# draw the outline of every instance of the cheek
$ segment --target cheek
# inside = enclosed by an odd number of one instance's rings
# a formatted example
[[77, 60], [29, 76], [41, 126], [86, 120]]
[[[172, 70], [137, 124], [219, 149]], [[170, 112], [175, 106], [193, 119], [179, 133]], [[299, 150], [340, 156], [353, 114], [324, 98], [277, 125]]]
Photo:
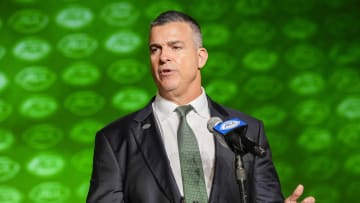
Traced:
[[150, 64], [151, 68], [150, 66], [152, 72], [156, 72], [157, 68], [157, 64], [155, 58], [150, 58]]
[[197, 67], [198, 65], [198, 59], [193, 56], [195, 55], [191, 54], [186, 54], [182, 55], [178, 57], [177, 56], [178, 62], [178, 63], [182, 65], [187, 67], [188, 68], [193, 67]]
[[150, 63], [153, 67], [154, 66], [156, 62], [156, 58], [153, 56], [151, 56], [150, 59]]
[[[199, 62], [197, 58], [189, 58], [186, 60], [184, 60], [185, 65], [187, 69], [187, 71], [192, 73], [197, 71], [199, 67], [199, 63], [197, 62]], [[192, 60], [189, 60], [190, 59]]]
[[153, 65], [152, 63], [150, 69], [151, 69], [150, 72], [151, 70], [151, 74], [153, 78], [153, 79], [157, 79], [158, 75], [157, 77], [157, 70]]
[[194, 64], [194, 63], [189, 64], [191, 63], [187, 64], [186, 69], [184, 69], [183, 73], [185, 78], [189, 79], [190, 80], [191, 80], [196, 77], [196, 74], [197, 76], [199, 70], [198, 69]]

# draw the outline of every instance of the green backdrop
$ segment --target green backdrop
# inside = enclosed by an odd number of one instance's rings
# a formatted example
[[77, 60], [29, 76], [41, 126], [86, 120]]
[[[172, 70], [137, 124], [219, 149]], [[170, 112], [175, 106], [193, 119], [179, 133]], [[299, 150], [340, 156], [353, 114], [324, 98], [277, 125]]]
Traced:
[[275, 163], [281, 179], [284, 195], [288, 196], [299, 182], [305, 185], [306, 194], [315, 195], [319, 203], [357, 202], [360, 185], [360, 85], [359, 81], [360, 49], [360, 3], [356, 0], [239, 0], [235, 1], [197, 0], [123, 1], [107, 0], [0, 0], [0, 203], [33, 202], [37, 203], [84, 202], [88, 188], [92, 162], [92, 153], [95, 132], [105, 124], [146, 104], [156, 91], [150, 76], [147, 42], [149, 22], [162, 11], [170, 9], [182, 10], [195, 17], [201, 23], [204, 36], [204, 44], [209, 53], [209, 60], [203, 71], [204, 86], [208, 94], [220, 103], [252, 115], [264, 121]]

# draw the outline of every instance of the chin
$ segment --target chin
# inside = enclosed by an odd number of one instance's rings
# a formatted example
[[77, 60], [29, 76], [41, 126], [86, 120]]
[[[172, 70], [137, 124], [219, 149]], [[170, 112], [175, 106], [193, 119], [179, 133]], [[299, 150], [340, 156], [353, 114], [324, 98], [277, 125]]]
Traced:
[[159, 84], [161, 88], [162, 89], [166, 91], [171, 91], [177, 88], [179, 86], [175, 83], [173, 82], [175, 81], [166, 81], [168, 82], [163, 82]]
[[162, 89], [160, 90], [164, 93], [169, 93], [176, 90], [177, 88], [173, 86], [160, 86], [162, 87], [158, 89]]
[[167, 87], [163, 87], [162, 90], [163, 88], [164, 92], [170, 92], [175, 90], [177, 88]]

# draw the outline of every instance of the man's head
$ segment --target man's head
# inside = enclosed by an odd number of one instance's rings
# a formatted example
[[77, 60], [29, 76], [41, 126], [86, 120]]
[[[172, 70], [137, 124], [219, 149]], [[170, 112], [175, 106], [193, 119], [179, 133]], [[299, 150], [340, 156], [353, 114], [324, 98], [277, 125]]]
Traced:
[[151, 63], [153, 78], [158, 88], [158, 91], [161, 96], [180, 105], [190, 102], [201, 94], [201, 80], [200, 69], [205, 65], [208, 56], [205, 48], [202, 49], [200, 29], [195, 20], [185, 14], [174, 11], [168, 11], [158, 16], [151, 25], [149, 40], [150, 59]]
[[180, 12], [171, 10], [160, 14], [151, 24], [151, 28], [155, 26], [158, 26], [173, 22], [184, 22], [188, 24], [192, 29], [194, 33], [194, 39], [195, 43], [199, 48], [203, 46], [202, 37], [200, 26], [197, 21], [190, 16]]

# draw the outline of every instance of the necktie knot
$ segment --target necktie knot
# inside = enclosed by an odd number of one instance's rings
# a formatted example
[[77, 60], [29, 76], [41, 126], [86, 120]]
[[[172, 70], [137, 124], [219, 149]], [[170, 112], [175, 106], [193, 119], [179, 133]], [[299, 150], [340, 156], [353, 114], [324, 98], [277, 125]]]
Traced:
[[187, 114], [189, 112], [194, 108], [190, 105], [182, 105], [184, 106], [179, 106], [174, 110], [181, 116], [179, 117], [184, 118]]

